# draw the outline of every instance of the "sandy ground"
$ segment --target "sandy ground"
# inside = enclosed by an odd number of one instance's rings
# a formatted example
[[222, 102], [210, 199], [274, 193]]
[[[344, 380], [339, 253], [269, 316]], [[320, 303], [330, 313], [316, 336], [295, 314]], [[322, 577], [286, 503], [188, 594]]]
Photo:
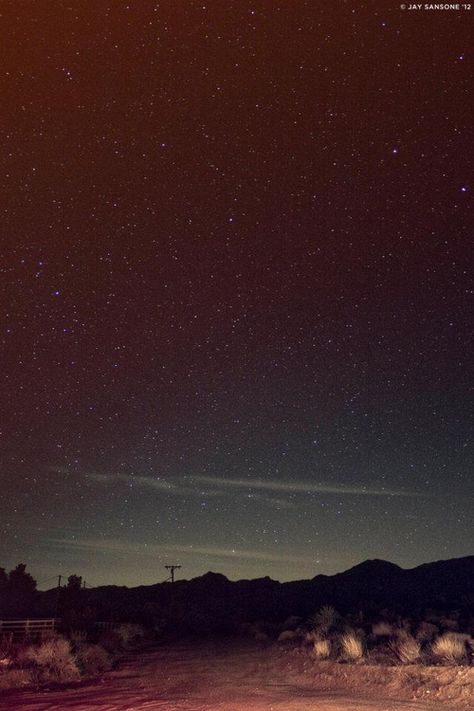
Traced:
[[[417, 688], [416, 675], [410, 680], [415, 686], [402, 689], [400, 674], [384, 678], [384, 667], [358, 667], [325, 663], [314, 664], [304, 655], [287, 650], [234, 641], [222, 642], [178, 644], [152, 649], [122, 661], [118, 668], [93, 682], [58, 690], [6, 693], [0, 700], [0, 711], [119, 711], [303, 711], [451, 711], [470, 708], [458, 701], [451, 703], [450, 699], [438, 700], [433, 690], [434, 701], [415, 698], [429, 691], [420, 677], [421, 691]], [[371, 683], [375, 673], [378, 679], [376, 684]]]

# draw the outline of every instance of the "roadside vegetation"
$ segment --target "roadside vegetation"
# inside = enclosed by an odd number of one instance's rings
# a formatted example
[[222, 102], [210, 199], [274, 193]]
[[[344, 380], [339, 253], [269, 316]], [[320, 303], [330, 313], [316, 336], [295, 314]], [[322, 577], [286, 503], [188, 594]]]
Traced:
[[36, 643], [26, 640], [14, 641], [5, 637], [0, 643], [0, 690], [19, 688], [37, 688], [47, 685], [54, 685], [74, 682], [84, 678], [96, 676], [110, 669], [124, 653], [139, 646], [145, 638], [145, 630], [136, 624], [122, 624], [105, 631], [96, 630], [95, 634], [88, 635], [83, 632], [71, 632], [68, 637], [57, 635]]
[[[444, 616], [431, 612], [428, 619], [417, 620], [403, 619], [385, 610], [384, 615], [389, 619], [372, 621], [360, 613], [343, 617], [332, 606], [324, 606], [316, 612], [305, 622], [298, 618], [292, 618], [277, 630], [277, 639], [280, 644], [297, 648], [317, 661], [328, 660], [335, 662], [392, 666], [421, 664], [430, 666], [455, 665], [468, 666], [474, 664], [474, 616], [461, 619], [457, 612]], [[250, 627], [257, 639], [262, 639], [262, 633], [270, 640], [272, 636], [271, 626], [262, 623]]]
[[[59, 634], [37, 642], [16, 640], [6, 634], [0, 640], [0, 690], [16, 688], [36, 688], [73, 683], [102, 674], [111, 668], [124, 653], [134, 649], [139, 650], [147, 640], [168, 639], [171, 644], [190, 637], [196, 641], [226, 635], [230, 644], [240, 645], [239, 636], [251, 637], [276, 662], [281, 656], [305, 672], [301, 679], [311, 679], [313, 684], [328, 681], [383, 689], [403, 683], [413, 689], [413, 698], [421, 698], [419, 693], [454, 695], [453, 684], [460, 688], [456, 698], [474, 694], [474, 616], [470, 592], [449, 602], [440, 596], [440, 607], [400, 606], [395, 610], [382, 609], [381, 602], [363, 599], [361, 609], [351, 610], [351, 602], [341, 603], [342, 613], [330, 604], [317, 607], [328, 597], [317, 600], [312, 614], [312, 599], [304, 605], [305, 617], [292, 616], [279, 623], [281, 611], [267, 606], [274, 586], [273, 581], [255, 582], [259, 595], [256, 606], [246, 580], [239, 583], [242, 596], [234, 600], [234, 608], [225, 600], [233, 584], [221, 576], [210, 573], [195, 581], [153, 587], [153, 598], [147, 591], [107, 588], [107, 598], [103, 590], [84, 590], [80, 576], [70, 575], [66, 585], [40, 594], [33, 579], [21, 563], [8, 574], [0, 568], [0, 613], [7, 619], [49, 614], [59, 625]], [[263, 610], [264, 620], [252, 622]]]

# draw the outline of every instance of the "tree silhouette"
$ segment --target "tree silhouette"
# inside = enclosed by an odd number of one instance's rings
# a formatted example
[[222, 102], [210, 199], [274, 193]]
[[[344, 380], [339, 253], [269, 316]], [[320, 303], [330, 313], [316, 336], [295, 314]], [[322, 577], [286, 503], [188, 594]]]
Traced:
[[33, 613], [36, 596], [36, 582], [32, 576], [26, 572], [26, 564], [20, 563], [7, 575], [4, 569], [0, 567], [0, 578], [1, 608], [2, 614], [13, 615], [28, 615]]
[[80, 590], [82, 585], [82, 577], [74, 574], [68, 577], [68, 581], [66, 586], [66, 590], [72, 591], [73, 590]]

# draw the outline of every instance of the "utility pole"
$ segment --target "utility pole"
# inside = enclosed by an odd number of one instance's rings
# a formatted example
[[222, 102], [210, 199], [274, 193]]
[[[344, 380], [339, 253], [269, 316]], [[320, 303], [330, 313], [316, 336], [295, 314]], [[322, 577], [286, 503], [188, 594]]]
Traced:
[[181, 565], [165, 565], [164, 567], [168, 570], [170, 571], [170, 578], [167, 580], [169, 580], [173, 583], [175, 582], [174, 573], [175, 570], [181, 568]]
[[58, 575], [58, 581], [56, 594], [55, 607], [55, 618], [58, 617], [59, 603], [60, 598], [61, 586], [62, 575]]

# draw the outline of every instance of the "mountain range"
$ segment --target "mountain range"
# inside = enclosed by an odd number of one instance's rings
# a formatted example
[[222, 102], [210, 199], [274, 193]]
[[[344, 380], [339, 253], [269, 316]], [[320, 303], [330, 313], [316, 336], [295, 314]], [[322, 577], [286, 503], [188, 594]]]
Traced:
[[[234, 627], [238, 623], [260, 620], [277, 621], [292, 616], [306, 618], [324, 605], [331, 605], [343, 614], [360, 613], [374, 618], [384, 610], [394, 614], [421, 618], [429, 609], [443, 613], [458, 610], [464, 615], [474, 615], [474, 556], [427, 563], [411, 569], [403, 569], [392, 563], [381, 560], [368, 560], [333, 576], [319, 575], [311, 579], [280, 583], [268, 577], [247, 580], [231, 581], [221, 574], [210, 572], [190, 580], [181, 580], [131, 588], [116, 586], [103, 586], [80, 591], [80, 606], [93, 611], [95, 617], [104, 620], [121, 620], [146, 621], [155, 624], [222, 629]], [[53, 589], [40, 594], [39, 611], [43, 614], [51, 613], [58, 591]]]

